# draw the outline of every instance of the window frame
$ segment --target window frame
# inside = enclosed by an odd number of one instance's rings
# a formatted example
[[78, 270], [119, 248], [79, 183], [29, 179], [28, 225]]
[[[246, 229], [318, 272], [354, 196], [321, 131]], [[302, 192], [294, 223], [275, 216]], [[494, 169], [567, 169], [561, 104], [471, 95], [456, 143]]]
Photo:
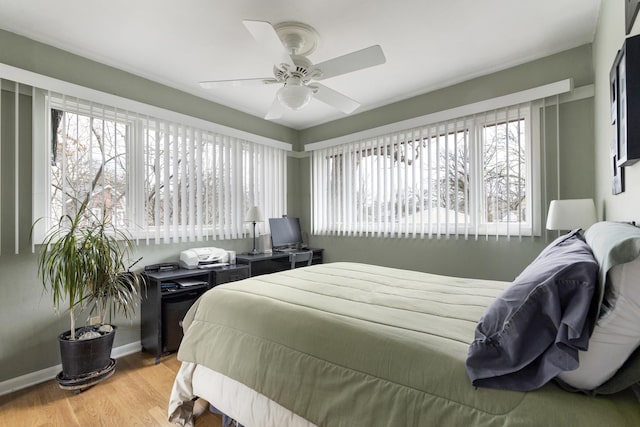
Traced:
[[[102, 110], [103, 115], [99, 120], [107, 120], [124, 125], [125, 129], [125, 139], [124, 143], [126, 156], [126, 176], [134, 176], [140, 167], [139, 163], [132, 161], [132, 154], [140, 150], [141, 144], [136, 144], [135, 132], [137, 123], [134, 117], [131, 117], [126, 114], [120, 116], [117, 109], [108, 107]], [[98, 118], [93, 114], [91, 109], [80, 103], [76, 103], [76, 108], [66, 104], [64, 96], [61, 101], [53, 97], [49, 97], [47, 100], [48, 105], [46, 115], [51, 118], [51, 110], [56, 109], [67, 113], [84, 116], [91, 118]], [[140, 183], [135, 179], [127, 179], [125, 187], [126, 189], [126, 200], [124, 220], [125, 224], [137, 224], [133, 216], [132, 195]], [[52, 215], [51, 208], [52, 193], [51, 195], [52, 175], [51, 166], [49, 166], [49, 170], [46, 178], [49, 198], [46, 200], [47, 210], [47, 216], [51, 221], [58, 222]], [[123, 228], [134, 237], [138, 237], [135, 226], [128, 225]], [[50, 124], [47, 124], [46, 142], [52, 141], [52, 128]], [[52, 146], [48, 142], [49, 156], [51, 155]], [[52, 225], [49, 222], [47, 229]]]
[[[183, 224], [179, 224], [175, 232], [172, 225], [169, 238], [156, 232], [157, 226], [148, 225], [145, 182], [146, 154], [145, 130], [152, 123], [169, 123], [179, 127], [180, 138], [193, 137], [197, 133], [203, 136], [202, 143], [217, 144], [218, 138], [224, 138], [228, 148], [241, 156], [233, 161], [232, 171], [246, 159], [264, 158], [270, 162], [264, 169], [276, 168], [280, 178], [269, 180], [279, 188], [274, 190], [277, 200], [267, 200], [267, 215], [270, 207], [274, 216], [286, 215], [287, 173], [286, 151], [291, 151], [290, 144], [255, 135], [255, 138], [245, 138], [253, 135], [229, 128], [232, 132], [220, 133], [223, 126], [149, 106], [152, 111], [164, 113], [154, 117], [99, 102], [34, 87], [32, 91], [32, 110], [33, 152], [32, 159], [33, 181], [33, 215], [32, 244], [41, 244], [48, 230], [57, 222], [57, 218], [52, 218], [51, 203], [52, 194], [51, 137], [51, 110], [55, 108], [71, 113], [91, 116], [91, 110], [87, 105], [100, 105], [110, 112], [109, 117], [126, 125], [126, 164], [127, 170], [126, 231], [134, 240], [154, 240], [158, 243], [176, 243], [190, 241], [211, 239], [216, 240], [243, 238], [248, 229], [243, 222], [244, 211], [240, 212], [246, 205], [246, 196], [251, 204], [261, 204], [265, 197], [259, 187], [254, 187], [260, 180], [254, 179], [254, 171], [240, 168], [242, 175], [232, 180], [239, 182], [232, 190], [240, 189], [242, 193], [231, 207], [225, 206], [221, 214], [202, 225], [202, 235], [196, 236]], [[228, 228], [231, 221], [225, 218], [230, 209], [243, 225], [234, 225], [242, 230], [233, 232]], [[65, 97], [79, 106], [65, 105]], [[219, 223], [219, 218], [224, 218], [223, 223]], [[244, 194], [248, 188], [251, 194]]]
[[[468, 133], [469, 179], [468, 222], [462, 223], [453, 221], [436, 223], [430, 222], [407, 221], [405, 216], [399, 220], [391, 212], [391, 221], [395, 220], [394, 224], [388, 223], [388, 218], [379, 216], [372, 221], [360, 221], [357, 225], [351, 224], [351, 216], [335, 221], [336, 206], [332, 212], [325, 194], [319, 194], [318, 186], [312, 184], [312, 211], [315, 231], [319, 210], [323, 211], [319, 234], [340, 235], [368, 235], [413, 238], [417, 235], [440, 238], [442, 236], [508, 236], [537, 236], [541, 234], [540, 215], [537, 209], [540, 205], [541, 183], [540, 156], [541, 137], [540, 126], [540, 114], [541, 102], [533, 101], [513, 108], [496, 109], [493, 115], [483, 117], [482, 113], [422, 126], [422, 141], [464, 131]], [[524, 172], [527, 204], [523, 222], [487, 222], [483, 212], [482, 200], [486, 200], [486, 194], [480, 194], [484, 177], [481, 133], [484, 126], [499, 125], [501, 120], [511, 122], [517, 118], [524, 119], [524, 139], [523, 146], [525, 159]], [[375, 137], [350, 143], [334, 145], [326, 155], [336, 158], [364, 150], [381, 149], [385, 144], [369, 143]], [[347, 170], [350, 166], [345, 161], [346, 166], [335, 180], [337, 186], [352, 179]], [[348, 195], [339, 197], [331, 203], [337, 206], [350, 201]], [[394, 133], [394, 135], [415, 135], [416, 128]], [[312, 164], [311, 175], [312, 183], [320, 179]], [[360, 186], [372, 186], [377, 177]], [[358, 206], [348, 206], [344, 209], [354, 209], [358, 210]], [[361, 179], [363, 174], [360, 170], [356, 176]], [[405, 137], [406, 144], [411, 144], [409, 137]], [[423, 210], [424, 214], [430, 215], [428, 210]], [[423, 229], [416, 233], [416, 227]], [[406, 197], [407, 191], [399, 198]]]
[[[497, 116], [480, 119], [475, 123], [474, 137], [476, 145], [475, 150], [481, 150], [480, 146], [483, 142], [479, 135], [483, 126], [488, 125], [500, 124], [506, 120], [510, 121], [517, 120], [518, 115], [525, 121], [524, 142], [526, 193], [529, 202], [526, 206], [526, 222], [487, 222], [484, 218], [483, 207], [478, 199], [486, 200], [486, 197], [481, 197], [478, 191], [474, 191], [472, 197], [476, 199], [471, 206], [475, 206], [476, 216], [480, 221], [477, 225], [477, 234], [486, 236], [497, 235], [503, 236], [540, 235], [540, 220], [533, 206], [540, 206], [540, 173], [540, 150], [541, 142], [539, 129], [541, 102], [532, 102], [515, 110], [508, 110], [509, 115], [505, 116], [504, 111], [497, 110]], [[476, 153], [475, 160], [476, 184], [483, 182], [484, 178], [481, 171], [482, 157]]]

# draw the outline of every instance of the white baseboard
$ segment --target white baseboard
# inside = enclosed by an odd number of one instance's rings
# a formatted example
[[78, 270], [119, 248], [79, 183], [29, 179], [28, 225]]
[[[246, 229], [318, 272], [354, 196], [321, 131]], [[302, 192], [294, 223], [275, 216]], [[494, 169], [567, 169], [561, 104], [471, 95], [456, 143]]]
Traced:
[[[62, 369], [62, 365], [58, 363], [58, 365], [27, 374], [14, 378], [0, 382], [0, 396], [8, 394], [55, 378]], [[112, 349], [111, 357], [116, 359], [124, 356], [142, 351], [141, 341], [138, 341], [133, 343], [123, 345]]]

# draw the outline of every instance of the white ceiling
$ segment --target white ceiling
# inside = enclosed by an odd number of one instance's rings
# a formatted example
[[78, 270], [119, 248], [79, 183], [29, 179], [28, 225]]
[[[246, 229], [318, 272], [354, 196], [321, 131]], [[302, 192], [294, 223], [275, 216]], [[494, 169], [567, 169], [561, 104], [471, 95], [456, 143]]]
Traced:
[[[0, 28], [55, 46], [259, 117], [264, 117], [278, 89], [277, 85], [206, 90], [200, 88], [198, 82], [205, 80], [271, 77], [273, 64], [241, 23], [245, 19], [269, 21], [273, 24], [285, 21], [299, 21], [314, 27], [320, 35], [320, 45], [309, 58], [316, 63], [376, 44], [382, 45], [387, 60], [385, 64], [325, 80], [323, 84], [356, 100], [362, 105], [354, 114], [587, 43], [592, 42], [601, 0], [233, 0], [62, 0], [0, 0]], [[313, 99], [302, 111], [288, 111], [276, 122], [298, 130], [344, 117], [341, 113]]]

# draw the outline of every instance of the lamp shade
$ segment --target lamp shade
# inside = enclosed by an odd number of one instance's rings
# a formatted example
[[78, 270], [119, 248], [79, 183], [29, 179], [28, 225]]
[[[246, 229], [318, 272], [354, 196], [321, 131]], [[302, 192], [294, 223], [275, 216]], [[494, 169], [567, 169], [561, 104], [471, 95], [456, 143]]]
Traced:
[[578, 228], [586, 228], [597, 221], [595, 206], [592, 199], [568, 199], [564, 200], [552, 200], [550, 204], [547, 219], [546, 228], [550, 230], [570, 230]]
[[257, 206], [252, 206], [248, 211], [245, 218], [245, 222], [259, 222], [263, 221], [262, 214], [260, 208]]

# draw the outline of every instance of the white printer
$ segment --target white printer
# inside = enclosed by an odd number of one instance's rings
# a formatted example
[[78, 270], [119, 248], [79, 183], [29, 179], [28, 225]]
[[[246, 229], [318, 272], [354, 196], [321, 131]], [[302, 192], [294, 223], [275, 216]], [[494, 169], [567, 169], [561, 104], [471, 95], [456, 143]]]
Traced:
[[229, 261], [229, 255], [227, 251], [221, 248], [209, 247], [202, 247], [200, 248], [195, 248], [182, 251], [180, 255], [179, 263], [182, 268], [191, 269], [201, 268], [202, 269], [228, 265]]

